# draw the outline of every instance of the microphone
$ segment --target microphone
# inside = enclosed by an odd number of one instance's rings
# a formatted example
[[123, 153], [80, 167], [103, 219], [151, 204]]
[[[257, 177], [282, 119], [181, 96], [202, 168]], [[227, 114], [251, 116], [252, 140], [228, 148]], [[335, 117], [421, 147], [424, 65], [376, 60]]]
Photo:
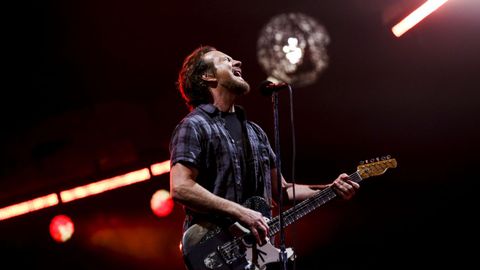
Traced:
[[262, 95], [267, 96], [271, 95], [275, 92], [277, 92], [285, 89], [289, 89], [289, 85], [287, 83], [283, 82], [274, 83], [268, 80], [266, 80], [261, 83], [259, 88]]

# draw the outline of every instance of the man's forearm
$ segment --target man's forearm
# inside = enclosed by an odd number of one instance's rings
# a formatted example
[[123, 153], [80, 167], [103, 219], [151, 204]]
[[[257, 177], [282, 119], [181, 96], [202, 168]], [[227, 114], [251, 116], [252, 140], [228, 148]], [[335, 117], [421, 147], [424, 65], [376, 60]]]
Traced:
[[172, 189], [172, 196], [174, 200], [189, 208], [198, 212], [205, 213], [215, 213], [224, 214], [233, 217], [237, 217], [239, 214], [239, 209], [240, 205], [228, 200], [224, 199], [213, 194], [194, 181], [189, 184], [179, 185]]
[[294, 185], [289, 183], [286, 188], [286, 192], [288, 196], [288, 201], [293, 201], [293, 200], [295, 196], [295, 200], [300, 201], [309, 198], [319, 191], [318, 190], [312, 189], [309, 185], [299, 184], [295, 184], [295, 195], [294, 192]]

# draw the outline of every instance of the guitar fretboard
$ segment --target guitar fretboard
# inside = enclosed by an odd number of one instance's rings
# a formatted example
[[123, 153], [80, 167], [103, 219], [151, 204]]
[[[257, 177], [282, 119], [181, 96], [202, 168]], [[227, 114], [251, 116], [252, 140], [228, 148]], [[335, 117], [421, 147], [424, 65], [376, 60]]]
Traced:
[[[287, 210], [283, 214], [283, 227], [290, 225], [299, 219], [303, 217], [317, 208], [323, 205], [331, 200], [337, 196], [337, 195], [331, 187], [329, 187], [322, 190], [313, 196], [303, 201]], [[268, 222], [269, 228], [269, 237], [272, 237], [280, 231], [280, 216], [277, 216]], [[358, 171], [348, 176], [355, 182], [359, 183], [362, 179]]]

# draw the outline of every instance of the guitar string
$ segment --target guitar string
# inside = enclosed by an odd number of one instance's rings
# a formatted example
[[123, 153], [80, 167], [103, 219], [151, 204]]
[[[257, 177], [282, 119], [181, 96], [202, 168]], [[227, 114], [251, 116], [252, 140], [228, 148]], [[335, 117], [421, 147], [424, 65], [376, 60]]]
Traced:
[[[288, 218], [286, 219], [295, 217], [297, 219], [304, 216], [310, 212], [302, 213], [302, 216], [298, 216], [298, 212], [309, 206], [313, 203], [318, 203], [328, 196], [337, 196], [330, 187], [319, 192], [310, 199], [305, 200], [301, 202], [295, 207], [284, 212]], [[243, 237], [239, 237], [218, 248], [225, 252], [229, 252], [235, 249], [237, 249], [240, 243], [243, 239]], [[279, 217], [277, 216], [268, 223], [270, 228], [275, 227], [270, 231], [269, 236], [270, 237], [276, 234], [275, 230], [278, 230], [278, 221]], [[358, 171], [348, 176], [354, 181], [359, 182], [363, 180]], [[389, 161], [384, 161], [380, 163], [389, 163]], [[288, 223], [286, 226], [290, 225], [292, 223]], [[293, 218], [292, 222], [296, 221]], [[313, 209], [309, 210], [313, 212]], [[374, 165], [373, 163], [369, 165]], [[295, 214], [295, 216], [291, 215]]]
[[[286, 226], [291, 224], [299, 218], [309, 213], [303, 211], [305, 207], [322, 202], [322, 205], [325, 201], [323, 200], [328, 196], [333, 196], [331, 199], [335, 197], [336, 195], [331, 188], [327, 188], [329, 189], [323, 190], [316, 195], [310, 199], [305, 200], [295, 207], [293, 207], [285, 212], [287, 222], [289, 222]], [[381, 171], [394, 166], [393, 160], [387, 160], [378, 162], [366, 165], [370, 168], [376, 166], [377, 166], [377, 171]], [[348, 176], [354, 181], [359, 182], [363, 180], [360, 174], [360, 170]], [[276, 233], [275, 230], [278, 230], [278, 216], [269, 223], [275, 224], [269, 227], [275, 226], [271, 231], [270, 235], [274, 235]], [[368, 168], [367, 168], [361, 170], [366, 173]], [[382, 165], [381, 168], [378, 168], [378, 164]], [[311, 211], [320, 205], [317, 206], [309, 210]]]
[[[311, 206], [309, 205], [316, 204], [322, 202], [322, 205], [325, 201], [324, 198], [328, 198], [328, 200], [333, 199], [336, 195], [331, 188], [329, 188], [321, 191], [310, 200], [306, 200], [300, 203], [295, 207], [290, 208], [292, 209], [287, 210], [285, 214], [288, 225], [295, 221], [299, 218], [309, 213], [310, 212], [303, 212], [304, 208], [307, 208], [308, 211]], [[353, 181], [359, 182], [361, 179], [357, 173], [355, 173], [350, 175]], [[275, 234], [274, 231], [279, 229], [277, 225], [278, 225], [277, 221], [278, 217], [277, 217], [270, 223], [277, 223], [274, 226], [274, 230], [272, 230], [271, 234]], [[359, 177], [360, 179], [355, 179]], [[312, 211], [313, 209], [309, 210]]]
[[[294, 214], [296, 214], [295, 217], [303, 217], [298, 215], [298, 211], [299, 212], [305, 208], [309, 207], [313, 202], [317, 203], [323, 199], [329, 196], [335, 196], [335, 194], [331, 188], [328, 188], [321, 191], [316, 195], [310, 200], [305, 200], [300, 203], [293, 210], [293, 208], [286, 211], [285, 212], [288, 220]], [[238, 237], [231, 241], [221, 247], [222, 251], [227, 253], [233, 250], [238, 248], [238, 246], [243, 239], [243, 237]], [[276, 234], [276, 232], [271, 232], [279, 229], [278, 226], [278, 221], [279, 217], [277, 216], [269, 222], [269, 227], [275, 227], [269, 234], [270, 237]], [[357, 182], [361, 181], [362, 179], [358, 173], [356, 172], [348, 176], [353, 180]], [[303, 213], [305, 215], [309, 213]], [[291, 223], [286, 224], [290, 225]]]
[[[238, 237], [224, 245], [220, 248], [223, 252], [228, 253], [232, 251], [233, 250], [238, 249], [239, 245], [243, 240], [243, 237]], [[269, 234], [269, 238], [277, 233], [278, 228], [279, 217], [277, 216], [269, 222], [269, 228], [273, 228]], [[329, 194], [328, 189], [320, 191], [316, 196], [311, 198], [313, 199], [308, 201], [311, 203], [320, 199], [328, 196]], [[307, 202], [303, 201], [297, 205], [296, 210], [297, 212], [302, 210], [307, 207]], [[285, 212], [287, 219], [290, 217], [292, 211], [290, 209]], [[271, 232], [274, 231], [276, 232]]]

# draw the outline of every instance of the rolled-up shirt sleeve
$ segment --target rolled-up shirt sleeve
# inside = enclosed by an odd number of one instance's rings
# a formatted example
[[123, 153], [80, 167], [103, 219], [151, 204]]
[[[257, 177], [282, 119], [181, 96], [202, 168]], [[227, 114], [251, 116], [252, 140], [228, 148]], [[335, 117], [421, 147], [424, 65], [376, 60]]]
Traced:
[[201, 141], [200, 139], [201, 135], [195, 126], [191, 121], [183, 121], [177, 125], [173, 133], [171, 138], [169, 147], [170, 151], [170, 162], [172, 166], [179, 162], [185, 164], [192, 165], [197, 168], [201, 167], [201, 156], [202, 152]]

